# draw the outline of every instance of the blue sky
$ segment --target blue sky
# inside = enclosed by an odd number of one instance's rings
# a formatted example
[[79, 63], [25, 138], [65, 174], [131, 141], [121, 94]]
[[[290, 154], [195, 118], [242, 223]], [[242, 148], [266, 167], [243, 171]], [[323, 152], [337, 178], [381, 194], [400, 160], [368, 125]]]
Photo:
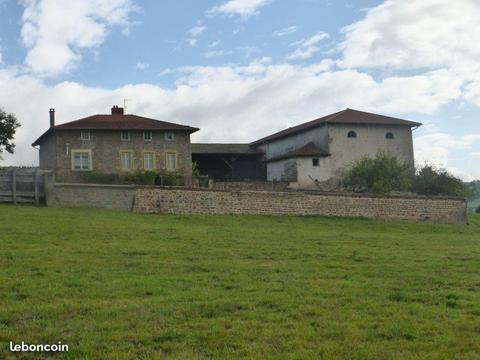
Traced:
[[480, 4], [474, 0], [459, 0], [454, 3], [444, 0], [216, 0], [194, 1], [87, 0], [80, 2], [61, 0], [0, 0], [0, 13], [5, 21], [0, 22], [0, 106], [17, 114], [23, 125], [17, 135], [17, 153], [13, 156], [4, 155], [4, 163], [30, 165], [36, 162], [37, 152], [28, 145], [45, 130], [48, 122], [48, 108], [55, 106], [59, 123], [96, 113], [106, 113], [112, 104], [121, 104], [126, 97], [129, 112], [201, 127], [193, 141], [225, 142], [229, 141], [248, 142], [278, 130], [348, 107], [422, 121], [426, 125], [415, 131], [415, 150], [418, 164], [428, 161], [447, 168], [465, 179], [480, 178], [480, 75], [480, 46], [477, 40], [480, 36]]

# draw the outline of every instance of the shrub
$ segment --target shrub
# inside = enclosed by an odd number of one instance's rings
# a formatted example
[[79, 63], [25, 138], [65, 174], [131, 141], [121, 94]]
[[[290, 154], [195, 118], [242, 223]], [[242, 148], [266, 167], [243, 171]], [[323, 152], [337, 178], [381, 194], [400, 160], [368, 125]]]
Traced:
[[96, 184], [116, 184], [121, 182], [120, 176], [116, 174], [111, 174], [98, 172], [92, 171], [94, 172], [90, 172], [84, 173], [82, 177], [84, 182]]
[[480, 214], [480, 206], [479, 204], [475, 210], [476, 213], [479, 214]]
[[465, 197], [468, 193], [467, 186], [459, 179], [454, 176], [444, 169], [437, 169], [430, 165], [426, 165], [418, 170], [413, 183], [413, 191], [418, 194], [423, 195], [427, 195], [460, 196]]
[[158, 172], [157, 175], [155, 182], [156, 185], [169, 186], [183, 186], [184, 184], [184, 176], [180, 173], [176, 172], [172, 172], [162, 170], [162, 171]]
[[395, 157], [385, 153], [379, 152], [374, 159], [367, 156], [365, 156], [355, 162], [349, 171], [347, 171], [343, 178], [343, 186], [355, 192], [386, 193], [392, 191], [409, 191], [411, 187], [414, 175], [414, 169], [410, 165], [402, 163]]
[[122, 175], [122, 179], [124, 183], [128, 184], [145, 185], [155, 185], [156, 183], [156, 179], [158, 175], [158, 173], [154, 171], [149, 171], [137, 170], [137, 171], [129, 173]]

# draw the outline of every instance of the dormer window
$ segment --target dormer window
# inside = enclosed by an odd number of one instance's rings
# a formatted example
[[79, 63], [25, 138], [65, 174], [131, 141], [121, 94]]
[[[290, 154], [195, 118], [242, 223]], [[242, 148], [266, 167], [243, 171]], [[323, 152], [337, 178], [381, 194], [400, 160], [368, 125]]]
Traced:
[[153, 137], [152, 132], [153, 131], [144, 131], [143, 134], [144, 141], [151, 141]]
[[165, 132], [165, 140], [170, 141], [174, 141], [175, 137], [175, 136], [174, 132], [168, 131], [170, 132]]
[[356, 132], [354, 131], [349, 131], [347, 135], [348, 138], [356, 138], [357, 136]]
[[128, 131], [121, 131], [121, 140], [126, 141], [130, 140], [130, 132]]
[[81, 134], [80, 139], [83, 140], [90, 140], [90, 131], [81, 131]]
[[394, 134], [390, 132], [387, 132], [385, 137], [387, 138], [385, 139], [394, 139]]

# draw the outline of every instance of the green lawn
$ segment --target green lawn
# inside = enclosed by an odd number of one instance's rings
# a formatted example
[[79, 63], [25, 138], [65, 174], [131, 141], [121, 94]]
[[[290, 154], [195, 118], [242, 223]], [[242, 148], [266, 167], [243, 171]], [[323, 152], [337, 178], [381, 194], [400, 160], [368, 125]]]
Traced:
[[86, 209], [57, 209], [2, 205], [0, 212], [0, 358], [39, 358], [39, 354], [13, 354], [8, 351], [8, 341], [32, 343], [56, 343], [60, 340], [70, 346], [70, 353], [56, 354], [55, 358], [108, 359], [196, 358], [359, 359], [471, 359], [480, 357], [480, 216], [473, 215], [469, 226], [377, 222], [361, 219], [300, 217], [143, 215]]

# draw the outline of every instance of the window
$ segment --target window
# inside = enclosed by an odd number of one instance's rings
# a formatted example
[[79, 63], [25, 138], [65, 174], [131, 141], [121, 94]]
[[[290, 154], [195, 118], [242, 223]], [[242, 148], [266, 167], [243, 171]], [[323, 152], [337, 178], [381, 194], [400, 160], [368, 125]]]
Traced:
[[354, 131], [349, 131], [347, 135], [348, 138], [356, 138], [357, 136], [356, 132]]
[[132, 151], [121, 151], [120, 154], [121, 165], [121, 169], [124, 171], [128, 171], [132, 170], [133, 166], [133, 156]]
[[152, 135], [152, 131], [144, 131], [143, 134], [144, 141], [151, 141], [153, 137]]
[[319, 166], [319, 158], [313, 158], [312, 161], [312, 166], [317, 167]]
[[175, 136], [174, 132], [165, 132], [165, 140], [170, 141], [174, 141], [175, 137]]
[[143, 165], [145, 170], [153, 170], [155, 167], [155, 156], [154, 152], [144, 152], [143, 159]]
[[121, 134], [121, 140], [127, 141], [130, 140], [130, 132], [128, 131], [122, 131]]
[[167, 170], [172, 171], [176, 170], [177, 166], [177, 154], [174, 152], [167, 152], [166, 155], [166, 166]]
[[394, 134], [390, 132], [387, 132], [385, 137], [387, 138], [385, 139], [394, 139]]
[[81, 137], [80, 135], [81, 140], [90, 140], [90, 131], [81, 131]]
[[88, 171], [92, 169], [91, 152], [90, 150], [72, 150], [72, 170], [77, 171]]

